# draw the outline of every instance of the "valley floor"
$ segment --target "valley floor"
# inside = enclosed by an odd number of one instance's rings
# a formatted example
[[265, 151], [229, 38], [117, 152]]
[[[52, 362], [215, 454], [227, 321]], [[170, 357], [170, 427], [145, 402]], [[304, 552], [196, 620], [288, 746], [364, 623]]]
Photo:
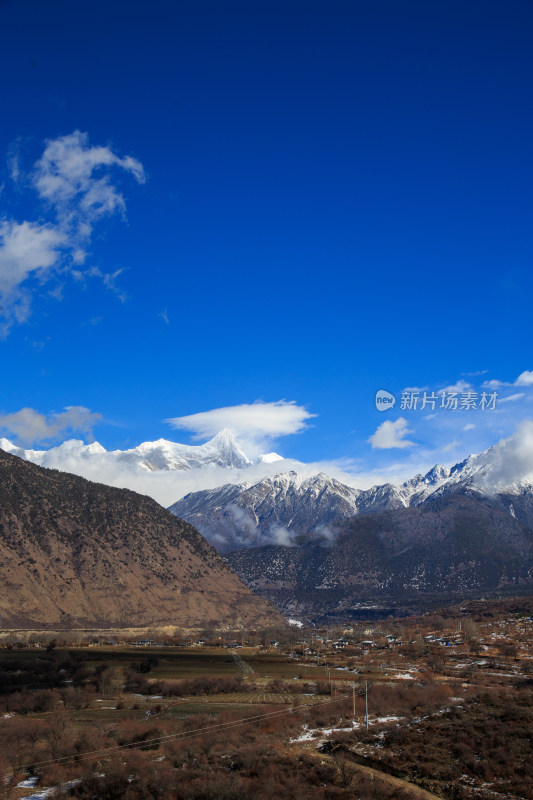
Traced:
[[[0, 799], [64, 797], [178, 800], [265, 800], [306, 797], [310, 800], [441, 798], [452, 800], [533, 800], [530, 752], [533, 730], [533, 621], [525, 613], [471, 608], [459, 620], [432, 615], [415, 619], [384, 621], [365, 629], [299, 631], [274, 644], [219, 642], [158, 643], [117, 641], [108, 644], [27, 646], [20, 634], [5, 638], [0, 657]], [[342, 636], [342, 646], [333, 647], [335, 637]], [[395, 636], [396, 645], [381, 646]], [[363, 648], [354, 642], [364, 634]]]

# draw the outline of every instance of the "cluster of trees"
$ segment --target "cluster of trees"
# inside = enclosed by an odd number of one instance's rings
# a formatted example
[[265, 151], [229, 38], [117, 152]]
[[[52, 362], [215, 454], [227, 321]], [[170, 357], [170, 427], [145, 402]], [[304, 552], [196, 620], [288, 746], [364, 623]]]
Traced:
[[273, 679], [267, 684], [258, 685], [249, 680], [244, 683], [242, 677], [226, 677], [200, 676], [175, 682], [160, 680], [151, 680], [134, 671], [129, 671], [124, 679], [116, 681], [124, 684], [125, 691], [139, 694], [152, 695], [156, 694], [165, 697], [176, 697], [206, 695], [226, 694], [242, 692], [249, 692], [292, 693], [329, 693], [329, 685], [326, 680], [303, 684], [299, 683], [290, 683], [277, 678]]
[[[25, 755], [15, 756], [13, 747], [1, 750], [0, 768], [13, 767], [19, 779], [22, 759], [36, 756], [58, 758], [124, 745], [129, 748], [105, 756], [99, 755], [75, 759], [69, 764], [55, 763], [41, 768], [42, 784], [63, 786], [62, 796], [84, 799], [117, 800], [235, 800], [283, 800], [298, 797], [314, 800], [410, 800], [411, 794], [351, 768], [341, 768], [331, 759], [326, 760], [317, 754], [292, 751], [286, 747], [288, 737], [297, 733], [301, 722], [295, 715], [259, 720], [252, 725], [239, 725], [242, 715], [227, 711], [216, 718], [206, 715], [192, 716], [176, 725], [163, 720], [153, 723], [124, 720], [111, 730], [96, 726], [76, 736], [60, 714], [46, 721], [23, 719], [12, 733]], [[182, 737], [160, 742], [153, 741], [178, 730]], [[0, 788], [0, 796], [8, 797], [6, 788]]]
[[[151, 681], [143, 676], [130, 671], [126, 677], [125, 690], [132, 693], [151, 695], [157, 694], [166, 697], [176, 697], [200, 695], [224, 694], [243, 691], [242, 677], [225, 677], [199, 676], [195, 678], [185, 679], [178, 682], [172, 682], [160, 680]], [[245, 691], [252, 691], [254, 687], [247, 683]]]

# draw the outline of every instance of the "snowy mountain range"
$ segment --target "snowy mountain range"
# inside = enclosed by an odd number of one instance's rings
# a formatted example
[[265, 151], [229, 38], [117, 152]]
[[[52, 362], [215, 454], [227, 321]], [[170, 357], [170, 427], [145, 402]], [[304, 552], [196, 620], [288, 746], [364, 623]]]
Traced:
[[[5, 451], [41, 466], [59, 469], [65, 472], [65, 463], [75, 460], [86, 461], [97, 460], [101, 462], [121, 464], [147, 472], [163, 470], [188, 470], [215, 466], [225, 468], [243, 468], [252, 464], [229, 430], [222, 430], [213, 439], [199, 446], [181, 444], [162, 439], [152, 442], [145, 442], [134, 448], [125, 450], [106, 451], [99, 443], [84, 444], [81, 440], [70, 440], [48, 450], [35, 450], [18, 447], [5, 438], [0, 439], [0, 448]], [[273, 459], [277, 454], [268, 454], [264, 459]]]
[[256, 483], [228, 484], [218, 488], [188, 494], [170, 507], [172, 513], [190, 522], [221, 552], [270, 544], [292, 545], [319, 538], [332, 538], [331, 523], [358, 515], [419, 506], [431, 498], [454, 493], [464, 493], [497, 498], [502, 508], [527, 526], [533, 526], [533, 484], [526, 480], [506, 485], [503, 479], [501, 446], [497, 445], [480, 454], [472, 456], [450, 468], [437, 465], [424, 475], [420, 474], [399, 485], [388, 484], [378, 485], [366, 490], [357, 490], [322, 473], [307, 479], [295, 471], [270, 476]]

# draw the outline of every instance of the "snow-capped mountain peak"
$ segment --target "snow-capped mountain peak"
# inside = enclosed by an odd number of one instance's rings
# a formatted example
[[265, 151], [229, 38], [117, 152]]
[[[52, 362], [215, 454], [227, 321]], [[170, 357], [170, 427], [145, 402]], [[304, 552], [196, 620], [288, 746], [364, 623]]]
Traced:
[[254, 484], [226, 485], [216, 489], [188, 494], [169, 508], [173, 513], [195, 525], [221, 552], [243, 547], [258, 546], [271, 543], [292, 544], [300, 535], [324, 535], [330, 522], [341, 517], [348, 517], [357, 513], [357, 499], [361, 491], [345, 485], [323, 472], [309, 477], [292, 470], [266, 477]]
[[141, 468], [149, 471], [168, 470], [186, 470], [200, 468], [211, 465], [226, 468], [240, 468], [248, 466], [252, 463], [229, 430], [223, 430], [207, 442], [201, 445], [186, 445], [162, 439], [151, 442], [145, 442], [132, 449], [124, 451], [113, 451], [113, 455], [119, 458], [127, 458], [137, 461]]

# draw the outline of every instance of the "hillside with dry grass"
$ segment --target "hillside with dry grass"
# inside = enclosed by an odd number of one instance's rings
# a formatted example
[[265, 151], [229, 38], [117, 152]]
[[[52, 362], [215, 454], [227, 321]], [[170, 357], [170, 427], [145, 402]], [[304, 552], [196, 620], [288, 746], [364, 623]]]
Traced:
[[184, 627], [207, 626], [261, 626], [280, 625], [281, 619], [268, 602], [257, 597], [242, 583], [229, 566], [193, 527], [175, 517], [151, 499], [130, 491], [97, 484], [73, 475], [41, 468], [0, 451], [0, 611], [2, 627], [65, 628], [84, 626], [117, 627], [172, 624]]

